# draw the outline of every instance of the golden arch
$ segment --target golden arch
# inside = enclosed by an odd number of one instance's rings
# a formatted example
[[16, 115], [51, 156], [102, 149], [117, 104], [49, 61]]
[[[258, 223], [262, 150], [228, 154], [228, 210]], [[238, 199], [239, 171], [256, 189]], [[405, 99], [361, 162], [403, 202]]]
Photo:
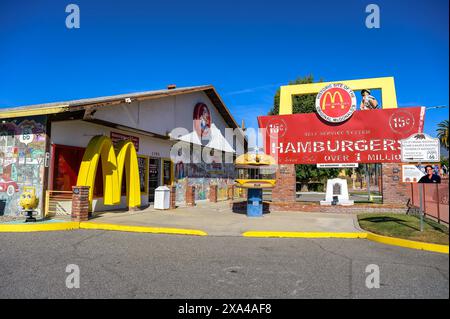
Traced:
[[126, 170], [126, 179], [127, 207], [137, 207], [141, 205], [140, 188], [140, 182], [136, 150], [132, 142], [128, 141], [123, 141], [118, 144], [118, 150], [116, 155], [111, 139], [105, 136], [95, 136], [90, 141], [84, 154], [78, 175], [77, 186], [89, 186], [89, 202], [91, 206], [92, 204], [96, 173], [100, 158], [101, 160], [103, 175], [104, 201], [104, 205], [115, 205], [120, 204], [122, 179], [124, 170]]
[[333, 110], [335, 107], [334, 103], [335, 105], [336, 96], [338, 96], [340, 100], [341, 109], [345, 109], [344, 102], [341, 92], [334, 92], [332, 95], [331, 92], [327, 92], [324, 97], [323, 99], [322, 106], [322, 110], [324, 110], [326, 109], [326, 105], [325, 105], [327, 97], [330, 97], [331, 107]]

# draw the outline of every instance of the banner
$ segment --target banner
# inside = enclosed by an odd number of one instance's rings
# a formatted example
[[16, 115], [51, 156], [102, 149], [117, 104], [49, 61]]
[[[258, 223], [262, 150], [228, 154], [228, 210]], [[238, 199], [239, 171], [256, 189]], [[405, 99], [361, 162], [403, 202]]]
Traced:
[[110, 137], [112, 142], [115, 148], [120, 141], [125, 140], [130, 140], [134, 145], [136, 152], [140, 151], [139, 150], [139, 137], [137, 137], [120, 133], [111, 131], [110, 133]]
[[400, 141], [415, 133], [423, 131], [423, 127], [425, 111], [425, 107], [412, 107], [410, 108], [403, 108], [357, 111], [346, 121], [342, 123], [330, 123], [323, 120], [315, 113], [268, 116], [258, 116], [259, 127], [265, 129], [264, 144], [266, 153], [271, 155], [281, 164], [306, 164], [329, 163], [401, 163]]

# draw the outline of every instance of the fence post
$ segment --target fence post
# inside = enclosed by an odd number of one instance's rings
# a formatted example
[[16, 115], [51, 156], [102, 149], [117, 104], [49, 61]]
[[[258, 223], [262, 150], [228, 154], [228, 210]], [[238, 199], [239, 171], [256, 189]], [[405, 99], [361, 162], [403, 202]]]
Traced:
[[438, 223], [440, 223], [440, 206], [439, 189], [439, 184], [436, 184], [436, 188], [437, 200], [437, 209]]
[[46, 218], [48, 216], [49, 212], [49, 199], [50, 195], [49, 190], [46, 190], [45, 196], [44, 213], [44, 218]]
[[423, 192], [422, 190], [423, 198], [422, 196], [423, 204], [423, 210], [425, 216], [426, 214], [426, 208], [425, 204], [426, 192], [425, 183], [422, 183]]

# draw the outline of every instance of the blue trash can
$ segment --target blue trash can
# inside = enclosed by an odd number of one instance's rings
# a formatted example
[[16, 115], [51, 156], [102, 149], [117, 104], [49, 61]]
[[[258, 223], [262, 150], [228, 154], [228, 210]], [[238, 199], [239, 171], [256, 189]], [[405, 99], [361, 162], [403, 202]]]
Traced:
[[262, 217], [263, 215], [263, 208], [262, 193], [262, 189], [248, 189], [247, 210], [247, 216], [250, 217]]

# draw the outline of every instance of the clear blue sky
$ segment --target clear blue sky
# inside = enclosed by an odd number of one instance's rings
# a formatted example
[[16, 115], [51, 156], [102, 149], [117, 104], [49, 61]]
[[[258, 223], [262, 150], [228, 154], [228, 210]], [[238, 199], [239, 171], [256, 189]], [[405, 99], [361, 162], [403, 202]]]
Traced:
[[[256, 116], [266, 114], [271, 107], [275, 90], [281, 85], [302, 75], [310, 74], [328, 81], [387, 76], [395, 76], [399, 106], [433, 105], [449, 105], [449, 67], [448, 0], [333, 1], [236, 0], [212, 1], [141, 1], [47, 0], [33, 1], [1, 0], [0, 5], [0, 107], [7, 107], [164, 88], [174, 82], [178, 87], [206, 84], [214, 84], [237, 120], [245, 119], [248, 126], [256, 126]], [[381, 29], [367, 29], [365, 25], [365, 6], [370, 3], [377, 3], [381, 10]], [[81, 29], [67, 29], [65, 25], [65, 6], [70, 3], [78, 3], [81, 13]], [[436, 123], [448, 117], [448, 109], [428, 111], [426, 121], [426, 132], [434, 136]]]

